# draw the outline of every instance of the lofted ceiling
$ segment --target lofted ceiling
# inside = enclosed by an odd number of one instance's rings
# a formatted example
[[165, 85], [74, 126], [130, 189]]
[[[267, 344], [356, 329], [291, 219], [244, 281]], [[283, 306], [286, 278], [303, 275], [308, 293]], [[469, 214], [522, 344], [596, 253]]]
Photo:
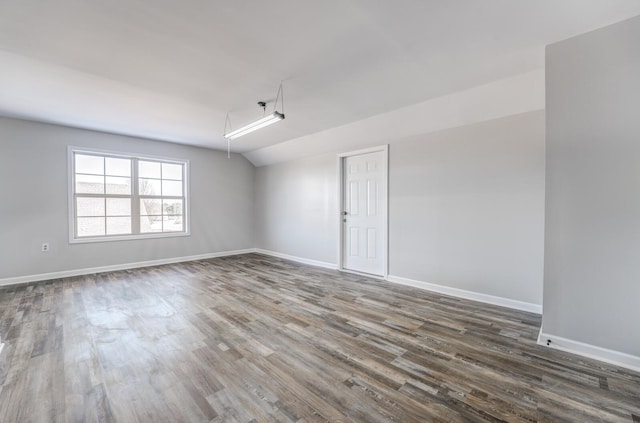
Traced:
[[286, 121], [233, 141], [233, 151], [247, 153], [423, 101], [544, 67], [544, 45], [640, 14], [639, 0], [335, 0], [313, 1], [287, 0], [256, 1], [240, 0], [121, 0], [99, 1], [73, 0], [3, 0], [0, 4], [0, 115], [9, 116], [220, 149], [227, 148], [222, 134], [227, 110], [235, 128], [262, 115], [258, 100], [274, 100], [280, 80], [284, 80]]

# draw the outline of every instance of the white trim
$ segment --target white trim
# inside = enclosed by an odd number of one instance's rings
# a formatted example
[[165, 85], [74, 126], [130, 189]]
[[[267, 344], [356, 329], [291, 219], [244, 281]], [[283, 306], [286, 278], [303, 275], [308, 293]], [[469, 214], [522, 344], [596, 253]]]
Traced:
[[76, 276], [98, 273], [139, 268], [199, 260], [220, 257], [244, 254], [256, 252], [252, 249], [235, 250], [195, 255], [162, 259], [113, 265], [62, 271], [0, 279], [0, 286], [5, 286], [28, 283], [32, 282]]
[[360, 272], [351, 270], [342, 268], [338, 270], [341, 272], [356, 275], [366, 277], [373, 279], [381, 280], [386, 281], [388, 277], [382, 277], [384, 276]]
[[[574, 354], [622, 367], [638, 372], [640, 372], [640, 357], [604, 348], [557, 336], [543, 333], [541, 329], [537, 343], [543, 346]], [[552, 342], [547, 346], [547, 340]]]
[[336, 159], [337, 183], [338, 203], [337, 232], [338, 230], [337, 238], [336, 253], [337, 251], [336, 264], [337, 262], [336, 269], [343, 271], [342, 260], [343, 253], [342, 249], [343, 241], [343, 234], [344, 230], [343, 225], [344, 189], [343, 176], [344, 175], [343, 168], [343, 156], [337, 155]]
[[451, 296], [485, 303], [538, 314], [542, 313], [542, 306], [537, 304], [501, 297], [451, 287], [395, 276], [389, 275], [387, 280], [391, 282], [414, 287]]
[[333, 263], [326, 262], [309, 259], [290, 255], [273, 251], [256, 248], [254, 252], [275, 257], [293, 261], [304, 264], [314, 266], [335, 270], [337, 269], [337, 265]]
[[126, 158], [137, 157], [135, 158], [148, 159], [154, 161], [160, 161], [171, 162], [176, 164], [180, 164], [184, 162], [189, 162], [189, 160], [180, 158], [149, 154], [145, 153], [135, 153], [112, 150], [88, 147], [84, 147], [68, 145], [68, 150], [80, 153], [93, 154], [102, 154], [119, 157]]
[[346, 152], [337, 154], [338, 157], [343, 158], [349, 157], [366, 154], [377, 152], [381, 151], [388, 152], [388, 144], [384, 144], [384, 145], [361, 149], [354, 151]]
[[4, 347], [4, 343], [1, 342], [1, 336], [0, 339], [0, 353], [1, 353]]
[[384, 238], [382, 243], [383, 247], [383, 272], [381, 275], [373, 274], [366, 274], [366, 276], [377, 277], [387, 280], [389, 276], [388, 272], [389, 234], [389, 215], [388, 211], [389, 207], [389, 146], [388, 144], [347, 152], [337, 154], [338, 188], [338, 203], [339, 207], [338, 214], [338, 237], [337, 260], [337, 269], [349, 273], [361, 274], [359, 272], [344, 268], [343, 264], [344, 230], [342, 210], [344, 210], [344, 158], [377, 152], [381, 152], [384, 154], [383, 185], [382, 189], [385, 204], [383, 208], [384, 216], [384, 226], [382, 231]]
[[69, 239], [69, 244], [97, 243], [98, 242], [125, 241], [145, 239], [163, 238], [180, 237], [187, 237], [191, 235], [190, 233], [180, 232], [163, 232], [161, 233], [147, 233], [136, 235], [113, 235], [98, 237], [86, 237], [70, 240]]

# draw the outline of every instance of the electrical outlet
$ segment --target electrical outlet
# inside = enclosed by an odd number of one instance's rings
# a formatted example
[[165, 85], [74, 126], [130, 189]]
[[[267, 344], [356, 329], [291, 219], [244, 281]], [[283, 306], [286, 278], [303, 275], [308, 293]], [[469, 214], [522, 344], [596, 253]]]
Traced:
[[44, 242], [43, 244], [42, 242], [42, 252], [49, 252], [50, 248], [50, 246], [48, 242]]

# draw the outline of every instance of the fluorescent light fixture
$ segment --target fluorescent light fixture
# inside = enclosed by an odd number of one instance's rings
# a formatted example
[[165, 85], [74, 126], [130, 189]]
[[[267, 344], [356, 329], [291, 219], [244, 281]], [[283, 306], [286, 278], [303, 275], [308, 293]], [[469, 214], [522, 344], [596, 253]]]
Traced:
[[285, 115], [276, 111], [256, 121], [242, 127], [229, 133], [224, 135], [225, 138], [230, 140], [235, 139], [259, 129], [268, 126], [277, 122], [284, 119]]

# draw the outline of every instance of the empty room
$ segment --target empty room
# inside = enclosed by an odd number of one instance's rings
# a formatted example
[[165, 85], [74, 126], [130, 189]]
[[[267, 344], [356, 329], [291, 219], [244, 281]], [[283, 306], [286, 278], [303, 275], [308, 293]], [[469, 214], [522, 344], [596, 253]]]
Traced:
[[154, 1], [4, 0], [0, 10], [0, 422], [227, 422], [231, 423], [392, 422], [640, 422], [640, 3], [636, 0], [502, 0]]

